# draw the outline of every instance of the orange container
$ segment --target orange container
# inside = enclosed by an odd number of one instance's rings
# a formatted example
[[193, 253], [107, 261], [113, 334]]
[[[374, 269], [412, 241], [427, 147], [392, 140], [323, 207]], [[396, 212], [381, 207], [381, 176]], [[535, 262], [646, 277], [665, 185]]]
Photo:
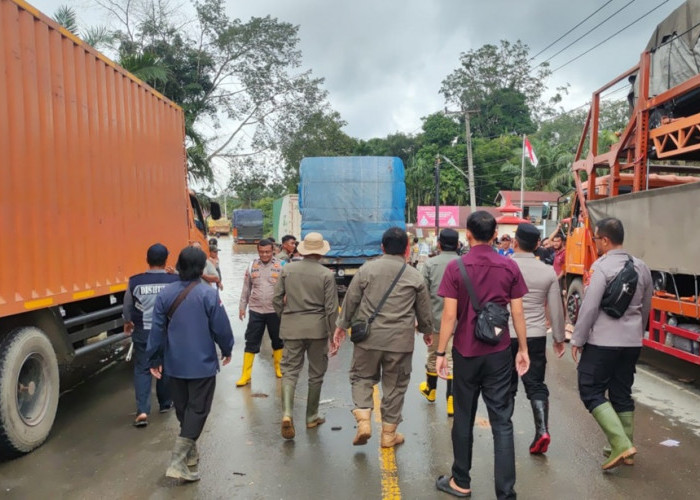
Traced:
[[125, 290], [129, 275], [145, 270], [146, 247], [158, 241], [170, 248], [169, 264], [173, 264], [180, 249], [192, 239], [205, 240], [192, 223], [192, 207], [186, 184], [186, 167], [183, 110], [26, 3], [18, 0], [0, 0], [0, 255], [0, 317]]

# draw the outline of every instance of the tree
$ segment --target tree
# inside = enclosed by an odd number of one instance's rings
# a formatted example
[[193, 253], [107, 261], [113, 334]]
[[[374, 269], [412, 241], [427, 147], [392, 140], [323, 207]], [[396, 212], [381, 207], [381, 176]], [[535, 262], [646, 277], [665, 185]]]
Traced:
[[507, 89], [519, 92], [524, 95], [526, 104], [531, 108], [538, 104], [546, 88], [544, 83], [551, 72], [547, 63], [532, 67], [529, 55], [529, 47], [519, 40], [514, 43], [502, 39], [499, 46], [487, 44], [478, 49], [469, 51], [460, 55], [460, 66], [444, 79], [440, 91], [448, 103], [459, 106], [463, 110], [477, 109], [483, 100], [498, 90]]
[[[253, 17], [247, 22], [227, 16], [224, 0], [202, 0], [193, 2], [195, 18], [182, 21], [178, 6], [165, 0], [145, 0], [138, 2], [127, 0], [97, 0], [119, 24], [118, 34], [120, 59], [136, 62], [151, 75], [145, 77], [148, 83], [183, 107], [185, 115], [190, 174], [197, 179], [212, 180], [211, 161], [216, 158], [231, 160], [268, 152], [280, 144], [281, 132], [301, 126], [308, 116], [325, 106], [326, 92], [321, 89], [322, 80], [301, 69], [301, 53], [298, 48], [298, 27], [270, 17]], [[167, 68], [167, 80], [159, 69], [161, 64]]]
[[518, 135], [534, 133], [537, 129], [531, 118], [525, 95], [520, 91], [509, 88], [496, 89], [490, 94], [484, 97], [478, 105], [478, 111], [471, 119], [471, 129], [476, 136], [487, 137], [495, 137], [505, 134], [513, 134]]
[[60, 5], [53, 16], [53, 20], [73, 34], [80, 37], [89, 45], [96, 48], [100, 46], [109, 44], [113, 39], [113, 34], [104, 26], [98, 26], [88, 27], [80, 33], [77, 15], [74, 9], [66, 5]]

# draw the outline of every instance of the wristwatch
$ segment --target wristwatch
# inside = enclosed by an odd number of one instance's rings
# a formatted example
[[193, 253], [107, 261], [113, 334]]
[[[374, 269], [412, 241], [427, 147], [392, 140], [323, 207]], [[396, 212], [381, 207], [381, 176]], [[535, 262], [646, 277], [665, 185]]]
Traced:
[[443, 357], [447, 354], [444, 352], [437, 352], [436, 350], [435, 355], [439, 357]]

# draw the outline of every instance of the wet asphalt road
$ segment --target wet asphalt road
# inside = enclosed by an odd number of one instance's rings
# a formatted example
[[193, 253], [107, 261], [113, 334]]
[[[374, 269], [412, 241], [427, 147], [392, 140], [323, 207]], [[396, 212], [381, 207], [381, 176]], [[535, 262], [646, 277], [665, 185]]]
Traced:
[[[223, 297], [233, 324], [236, 342], [233, 361], [219, 374], [213, 409], [199, 443], [201, 482], [183, 485], [163, 477], [178, 427], [174, 413], [152, 414], [147, 429], [132, 428], [134, 402], [130, 364], [121, 360], [62, 396], [54, 429], [46, 444], [26, 457], [0, 464], [0, 498], [177, 498], [308, 499], [451, 498], [435, 490], [435, 477], [449, 473], [452, 457], [450, 430], [452, 424], [445, 414], [444, 382], [439, 382], [437, 403], [429, 405], [416, 390], [422, 379], [425, 347], [417, 340], [412, 379], [400, 428], [407, 442], [391, 453], [379, 451], [379, 423], [373, 420], [374, 433], [367, 446], [353, 447], [354, 426], [348, 372], [351, 350], [349, 342], [329, 364], [321, 402], [328, 422], [316, 429], [308, 430], [303, 427], [306, 389], [305, 378], [300, 379], [296, 400], [297, 438], [286, 442], [280, 436], [280, 382], [274, 377], [269, 341], [254, 364], [252, 385], [238, 389], [234, 385], [240, 374], [245, 324], [237, 319], [237, 306], [243, 272], [252, 255], [231, 253], [231, 239], [222, 238], [220, 258], [225, 287]], [[548, 379], [551, 395], [550, 429], [553, 440], [546, 457], [531, 457], [527, 450], [534, 431], [529, 406], [521, 387], [514, 416], [518, 481], [515, 486], [520, 498], [661, 499], [697, 498], [700, 463], [700, 421], [700, 398], [694, 388], [676, 383], [643, 367], [635, 388], [646, 404], [638, 406], [635, 442], [639, 451], [635, 467], [621, 467], [610, 473], [601, 473], [603, 436], [578, 399], [574, 366], [568, 354], [561, 361], [550, 356]], [[476, 418], [472, 490], [474, 498], [493, 498], [493, 452], [491, 434], [483, 402]], [[681, 442], [677, 448], [659, 445], [667, 438]]]

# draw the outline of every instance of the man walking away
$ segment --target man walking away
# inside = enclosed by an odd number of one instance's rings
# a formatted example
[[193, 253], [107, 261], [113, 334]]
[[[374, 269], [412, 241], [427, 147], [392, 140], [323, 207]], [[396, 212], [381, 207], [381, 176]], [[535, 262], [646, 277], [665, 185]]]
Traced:
[[251, 312], [245, 334], [245, 348], [242, 375], [236, 383], [237, 388], [251, 383], [253, 365], [255, 356], [260, 350], [263, 336], [266, 328], [271, 341], [275, 371], [277, 378], [282, 378], [280, 366], [283, 350], [283, 342], [279, 337], [280, 319], [275, 312], [272, 301], [274, 293], [274, 288], [279, 278], [282, 268], [282, 263], [273, 256], [273, 243], [266, 239], [259, 241], [257, 248], [259, 257], [251, 262], [246, 271], [239, 306], [239, 320], [244, 320], [247, 308]]
[[[453, 383], [455, 413], [452, 434], [454, 460], [452, 468], [452, 476], [440, 476], [435, 483], [438, 489], [458, 497], [470, 496], [473, 435], [473, 431], [479, 395], [483, 395], [487, 408], [494, 441], [494, 473], [496, 497], [500, 499], [515, 498], [515, 462], [512, 418], [513, 402], [510, 392], [510, 384], [513, 359], [507, 327], [503, 328], [497, 345], [491, 345], [476, 338], [477, 313], [472, 305], [460, 268], [458, 259], [448, 264], [438, 293], [444, 300], [436, 367], [440, 377], [446, 379], [448, 375], [445, 357], [448, 340], [454, 334], [453, 361], [454, 368]], [[528, 291], [519, 268], [514, 261], [493, 251], [490, 243], [496, 234], [496, 220], [486, 211], [476, 211], [467, 219], [467, 236], [471, 249], [467, 255], [460, 257], [481, 307], [490, 301], [503, 307], [509, 304], [519, 344], [515, 365], [519, 375], [526, 373], [529, 366], [522, 298]]]
[[[530, 361], [530, 368], [522, 377], [527, 397], [531, 404], [535, 426], [535, 437], [529, 448], [530, 454], [541, 454], [547, 451], [551, 438], [548, 430], [549, 392], [545, 382], [547, 330], [545, 310], [550, 312], [552, 334], [554, 339], [553, 348], [558, 357], [562, 357], [565, 351], [564, 315], [558, 281], [553, 269], [536, 258], [533, 252], [537, 247], [540, 237], [539, 231], [533, 224], [520, 223], [515, 233], [513, 258], [522, 273], [528, 292], [523, 298], [523, 304], [527, 334], [527, 344]], [[519, 345], [511, 319], [509, 326], [511, 341], [511, 350], [515, 358]], [[513, 400], [518, 390], [518, 373], [513, 366], [511, 378], [511, 391]]]
[[201, 249], [186, 247], [179, 255], [177, 267], [181, 280], [166, 287], [157, 297], [154, 310], [152, 331], [148, 341], [147, 354], [151, 364], [151, 373], [159, 380], [164, 372], [169, 374], [176, 414], [180, 425], [180, 432], [175, 444], [170, 465], [165, 476], [191, 481], [199, 480], [199, 474], [188, 469], [200, 461], [195, 443], [201, 434], [211, 408], [219, 366], [216, 345], [219, 346], [224, 367], [230, 362], [234, 341], [229, 320], [217, 291], [200, 282], [207, 258]]
[[[422, 382], [419, 387], [421, 394], [430, 402], [434, 402], [436, 398], [437, 374], [435, 366], [436, 360], [436, 350], [443, 306], [443, 299], [438, 294], [438, 289], [442, 280], [445, 269], [448, 263], [458, 257], [457, 251], [459, 243], [459, 236], [456, 230], [447, 228], [441, 231], [438, 240], [438, 246], [439, 254], [428, 259], [423, 266], [422, 273], [429, 291], [431, 299], [433, 316], [433, 326], [435, 330], [433, 341], [428, 347], [428, 351], [426, 363], [426, 380]], [[450, 340], [446, 352], [449, 374], [447, 381], [446, 399], [448, 416], [452, 416], [454, 412], [452, 390], [452, 357], [451, 352], [452, 344]]]
[[[167, 248], [159, 242], [148, 248], [146, 258], [149, 268], [146, 272], [130, 277], [128, 287], [124, 296], [123, 313], [125, 324], [125, 334], [131, 335], [134, 352], [133, 360], [134, 364], [134, 383], [137, 411], [137, 415], [133, 423], [134, 427], [145, 427], [148, 423], [148, 417], [151, 407], [151, 393], [152, 379], [150, 371], [150, 365], [146, 356], [146, 349], [151, 329], [153, 310], [158, 293], [169, 284], [179, 280], [178, 275], [167, 273], [165, 269], [167, 259], [169, 254]], [[156, 382], [156, 392], [161, 414], [167, 411], [173, 406], [166, 376]]]
[[367, 320], [374, 314], [385, 295], [385, 300], [370, 327], [368, 338], [354, 345], [350, 377], [354, 407], [353, 413], [358, 423], [353, 445], [364, 445], [371, 436], [371, 418], [374, 384], [382, 383], [381, 415], [382, 419], [381, 446], [387, 448], [404, 442], [403, 435], [395, 431], [402, 420], [402, 410], [406, 391], [410, 381], [416, 319], [426, 344], [432, 341], [432, 315], [428, 290], [424, 280], [419, 272], [406, 264], [410, 249], [406, 232], [397, 226], [386, 230], [382, 238], [382, 248], [384, 255], [363, 265], [350, 283], [341, 310], [330, 351], [331, 356], [336, 354], [353, 319]]
[[281, 429], [282, 436], [286, 439], [292, 439], [296, 436], [293, 420], [294, 395], [298, 378], [304, 363], [304, 356], [308, 357], [308, 389], [306, 413], [306, 428], [314, 428], [326, 421], [318, 412], [322, 386], [328, 363], [328, 339], [334, 330], [338, 312], [338, 296], [333, 272], [319, 262], [320, 258], [330, 250], [330, 246], [320, 233], [310, 232], [298, 246], [299, 253], [304, 256], [303, 260], [286, 264], [276, 285], [273, 302], [275, 310], [281, 317], [280, 335], [284, 342], [283, 354], [281, 363], [282, 375], [282, 393], [283, 415]]
[[[590, 284], [585, 292], [572, 340], [572, 356], [578, 364], [578, 383], [581, 400], [606, 435], [610, 447], [605, 450], [610, 456], [601, 466], [605, 471], [624, 463], [632, 465], [636, 449], [633, 444], [634, 414], [634, 403], [631, 394], [636, 364], [641, 350], [643, 335], [650, 311], [653, 288], [650, 271], [644, 262], [630, 255], [623, 250], [624, 229], [620, 220], [613, 218], [605, 218], [596, 223], [594, 239], [598, 252], [603, 255], [592, 264]], [[628, 306], [620, 318], [616, 318], [603, 311], [601, 306], [607, 287], [622, 270], [628, 262], [632, 263], [637, 276], [637, 284]], [[631, 293], [630, 285], [625, 283], [625, 292]], [[609, 400], [605, 397], [607, 391]]]

